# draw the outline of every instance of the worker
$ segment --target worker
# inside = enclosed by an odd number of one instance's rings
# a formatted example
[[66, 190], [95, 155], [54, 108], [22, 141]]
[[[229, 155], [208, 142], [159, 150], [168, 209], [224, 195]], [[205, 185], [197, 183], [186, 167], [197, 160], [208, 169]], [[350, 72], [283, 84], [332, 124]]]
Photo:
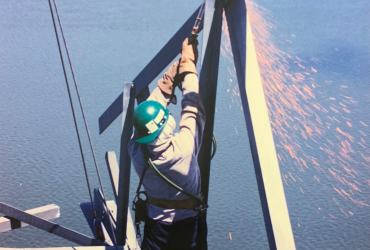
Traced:
[[[199, 85], [196, 68], [196, 64], [198, 56], [197, 45], [197, 39], [190, 44], [186, 38], [182, 45], [181, 59], [173, 64], [158, 82], [158, 86], [152, 92], [148, 99], [140, 104], [134, 111], [134, 122], [135, 132], [129, 143], [129, 152], [135, 170], [140, 178], [147, 165], [147, 158], [150, 157], [157, 169], [171, 181], [192, 195], [200, 197], [201, 193], [200, 171], [197, 159], [201, 145], [205, 121], [205, 111], [199, 93]], [[148, 198], [148, 217], [145, 222], [144, 235], [141, 249], [146, 250], [159, 249], [163, 250], [170, 249], [206, 249], [206, 241], [207, 227], [204, 217], [199, 210], [199, 205], [196, 200], [175, 189], [162, 179], [150, 168], [145, 171], [142, 183]], [[174, 133], [177, 123], [167, 109], [168, 104], [176, 102], [173, 94], [177, 84], [182, 81], [181, 119], [179, 125], [179, 133]]]

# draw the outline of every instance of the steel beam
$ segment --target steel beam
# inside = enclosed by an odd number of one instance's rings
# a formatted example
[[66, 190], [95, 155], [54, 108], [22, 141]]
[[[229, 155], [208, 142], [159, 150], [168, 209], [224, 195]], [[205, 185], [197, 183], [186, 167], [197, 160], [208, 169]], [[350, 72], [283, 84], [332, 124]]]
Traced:
[[129, 83], [124, 85], [124, 92], [122, 96], [130, 96], [121, 101], [123, 105], [121, 109], [122, 109], [123, 126], [122, 129], [120, 150], [119, 169], [118, 189], [117, 208], [116, 235], [117, 245], [124, 245], [126, 238], [127, 216], [128, 205], [129, 199], [130, 177], [131, 167], [131, 159], [128, 150], [127, 146], [133, 132], [133, 116], [135, 101], [134, 95], [135, 93], [135, 87], [131, 89], [129, 86], [133, 86]]
[[258, 63], [246, 7], [244, 0], [231, 0], [225, 8], [234, 59], [239, 87], [248, 134], [253, 161], [264, 218], [270, 249], [295, 249], [295, 245], [293, 236], [279, 168], [265, 100]]
[[[136, 87], [135, 94], [133, 95], [137, 98], [138, 104], [145, 100], [149, 97], [149, 90], [147, 86], [153, 81], [174, 58], [178, 55], [181, 50], [183, 40], [190, 35], [192, 29], [199, 10], [199, 7], [186, 22], [169, 41], [149, 63], [136, 77], [133, 81]], [[110, 106], [103, 114], [99, 119], [99, 133], [102, 134], [107, 127], [122, 113], [122, 93]], [[203, 28], [203, 23], [202, 21], [199, 27], [200, 32]]]
[[108, 153], [107, 151], [105, 157], [107, 165], [110, 178], [115, 199], [117, 202], [118, 194], [118, 185], [119, 169], [117, 161], [115, 152], [109, 151]]
[[[140, 250], [139, 244], [137, 240], [136, 233], [134, 226], [134, 225], [131, 214], [129, 209], [128, 208], [127, 215], [127, 230], [126, 245], [128, 245], [130, 249], [133, 249]], [[114, 222], [116, 219], [116, 209], [117, 211], [116, 203], [113, 201], [107, 201], [108, 210], [113, 216]]]
[[104, 197], [98, 188], [94, 188], [94, 206], [96, 213], [96, 218], [95, 220], [100, 222], [104, 225], [107, 235], [105, 235], [106, 244], [107, 243], [110, 245], [114, 245], [113, 238], [114, 240], [113, 235], [115, 226], [115, 222], [111, 216], [109, 216], [109, 212], [107, 207], [104, 203], [105, 199]]
[[83, 246], [101, 246], [106, 245], [99, 241], [77, 232], [49, 221], [45, 220], [10, 206], [4, 203], [0, 203], [0, 213], [4, 214], [17, 220], [21, 221], [38, 228], [73, 242], [79, 244]]
[[209, 38], [213, 20], [215, 8], [215, 1], [217, 0], [206, 0], [204, 13], [203, 20], [203, 36], [201, 46], [201, 50], [200, 63], [201, 67], [203, 64], [205, 53]]
[[84, 203], [80, 203], [80, 207], [90, 228], [92, 233], [93, 233], [94, 237], [97, 238], [96, 229], [94, 225], [94, 219], [95, 221], [93, 214], [93, 208], [91, 204], [91, 202], [82, 202]]
[[[116, 199], [117, 201], [118, 193], [118, 181], [119, 171], [115, 153], [113, 152], [107, 152], [106, 155], [106, 160], [107, 162], [110, 175], [112, 184], [114, 191]], [[138, 244], [136, 239], [136, 235], [133, 223], [130, 212], [128, 209], [127, 214], [127, 243], [131, 248], [135, 248], [139, 249]], [[107, 201], [107, 204], [109, 212], [113, 215], [114, 222], [115, 224], [117, 214], [117, 210], [116, 203], [113, 201]]]
[[223, 5], [223, 0], [212, 0], [206, 2], [204, 25], [204, 32], [203, 41], [207, 41], [202, 43], [202, 51], [204, 51], [204, 55], [199, 79], [200, 85], [200, 92], [206, 112], [206, 121], [201, 149], [198, 158], [198, 162], [200, 167], [201, 175], [202, 193], [206, 203], [208, 199], [209, 179], [213, 129], [215, 109], [216, 95], [220, 52], [221, 34], [222, 23]]
[[[106, 155], [106, 159], [108, 166], [111, 178], [113, 189], [117, 192], [116, 199], [117, 201], [118, 193], [118, 181], [119, 171], [115, 153], [113, 152], [107, 152]], [[128, 208], [127, 215], [127, 244], [131, 247], [139, 249], [138, 244], [136, 239], [136, 235], [130, 211]], [[115, 224], [117, 214], [117, 210], [116, 203], [113, 201], [107, 201], [107, 204], [109, 212], [113, 215], [114, 222]]]
[[[59, 206], [53, 204], [49, 204], [51, 205], [48, 205], [32, 209], [25, 211], [27, 213], [36, 216], [45, 220], [49, 220], [57, 218], [60, 216], [60, 210]], [[25, 223], [16, 219], [6, 216], [2, 217], [0, 217], [0, 233], [27, 226], [29, 225]]]

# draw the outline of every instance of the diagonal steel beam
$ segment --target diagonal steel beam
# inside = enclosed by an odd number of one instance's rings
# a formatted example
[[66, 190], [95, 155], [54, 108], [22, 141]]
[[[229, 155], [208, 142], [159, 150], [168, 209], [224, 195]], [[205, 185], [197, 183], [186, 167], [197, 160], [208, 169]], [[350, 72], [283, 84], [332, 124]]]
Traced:
[[0, 212], [8, 216], [43, 230], [66, 239], [83, 246], [104, 246], [104, 243], [72, 230], [49, 221], [40, 218], [3, 203], [0, 202]]
[[[149, 90], [147, 86], [153, 81], [174, 58], [178, 55], [181, 50], [182, 43], [185, 38], [189, 36], [192, 29], [199, 10], [199, 7], [180, 29], [176, 33], [169, 41], [149, 63], [136, 77], [133, 81], [135, 85], [136, 90], [134, 95], [137, 99], [138, 103], [140, 103], [145, 100], [149, 97]], [[102, 134], [107, 127], [122, 113], [122, 93], [99, 118], [99, 133]], [[203, 28], [203, 23], [202, 21], [199, 27], [199, 33]]]
[[234, 59], [239, 87], [248, 134], [253, 161], [258, 187], [270, 249], [295, 249], [295, 245], [284, 192], [272, 134], [268, 114], [259, 68], [245, 2], [244, 0], [231, 0], [225, 8]]

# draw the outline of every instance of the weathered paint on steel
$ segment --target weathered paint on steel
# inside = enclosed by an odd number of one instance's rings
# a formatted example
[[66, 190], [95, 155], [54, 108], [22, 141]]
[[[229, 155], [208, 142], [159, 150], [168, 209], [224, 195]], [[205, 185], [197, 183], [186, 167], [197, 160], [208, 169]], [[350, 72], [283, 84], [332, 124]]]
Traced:
[[[169, 41], [159, 52], [148, 64], [136, 77], [133, 81], [136, 88], [135, 93], [138, 103], [140, 103], [148, 98], [149, 94], [148, 86], [163, 70], [179, 53], [181, 50], [183, 40], [190, 35], [192, 29], [196, 18], [198, 13], [199, 7], [193, 14], [186, 22]], [[99, 119], [99, 134], [103, 133], [106, 128], [122, 113], [122, 93], [109, 107], [102, 115]], [[203, 23], [202, 21], [199, 27], [200, 32], [203, 28]]]
[[0, 202], [0, 213], [4, 214], [18, 220], [58, 236], [84, 246], [101, 246], [106, 244], [99, 241], [77, 232], [52, 222], [43, 219], [27, 213], [18, 209], [8, 205]]
[[204, 26], [205, 29], [203, 39], [207, 39], [207, 44], [203, 43], [202, 48], [205, 52], [199, 79], [200, 85], [200, 92], [206, 112], [206, 121], [202, 143], [202, 146], [198, 158], [201, 174], [202, 194], [206, 203], [208, 199], [209, 179], [213, 129], [215, 108], [218, 72], [220, 52], [221, 35], [223, 7], [222, 1], [218, 0], [216, 1], [207, 1], [206, 4]]
[[255, 171], [265, 223], [270, 249], [295, 249], [295, 245], [293, 236], [279, 168], [265, 99], [251, 30], [247, 14], [246, 6], [244, 0], [231, 0], [225, 8], [232, 48], [243, 108], [249, 139]]

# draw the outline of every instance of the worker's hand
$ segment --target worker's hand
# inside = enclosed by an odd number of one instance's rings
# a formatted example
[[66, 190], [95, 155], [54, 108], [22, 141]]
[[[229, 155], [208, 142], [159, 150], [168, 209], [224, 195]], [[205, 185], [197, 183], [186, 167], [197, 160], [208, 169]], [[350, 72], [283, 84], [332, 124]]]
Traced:
[[171, 65], [167, 72], [165, 72], [162, 79], [158, 80], [158, 87], [165, 93], [169, 95], [173, 95], [174, 91], [180, 80], [178, 74], [179, 65], [179, 61], [177, 61], [172, 65]]
[[179, 69], [179, 74], [183, 76], [186, 73], [192, 73], [197, 74], [196, 67], [196, 65], [198, 57], [198, 48], [197, 50], [198, 43], [197, 39], [192, 39], [192, 43], [189, 43], [189, 41], [187, 37], [182, 44], [182, 49], [180, 62]]

